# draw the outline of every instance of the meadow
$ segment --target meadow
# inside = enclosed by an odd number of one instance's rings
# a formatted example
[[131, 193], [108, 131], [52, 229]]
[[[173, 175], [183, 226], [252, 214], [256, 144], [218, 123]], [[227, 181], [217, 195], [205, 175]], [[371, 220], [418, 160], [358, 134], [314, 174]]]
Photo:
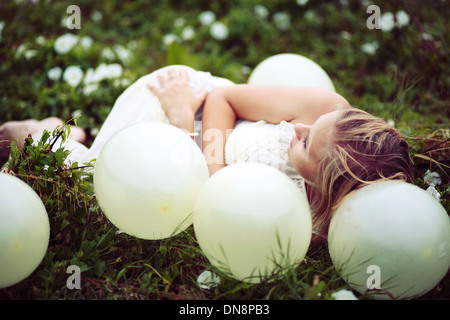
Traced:
[[[311, 58], [324, 68], [332, 79], [337, 91], [352, 104], [385, 119], [408, 137], [416, 184], [434, 194], [449, 213], [450, 206], [449, 168], [450, 164], [449, 52], [448, 1], [378, 1], [360, 0], [321, 1], [309, 0], [254, 0], [212, 1], [201, 0], [121, 1], [82, 1], [9, 0], [0, 2], [0, 123], [12, 120], [39, 119], [54, 116], [85, 129], [88, 136], [87, 146], [93, 141], [118, 96], [130, 85], [142, 76], [167, 65], [182, 64], [244, 84], [254, 68], [264, 59], [278, 53], [296, 53]], [[14, 151], [11, 171], [34, 188], [45, 204], [51, 224], [50, 245], [41, 264], [30, 276], [16, 285], [0, 290], [0, 299], [90, 300], [95, 299], [145, 300], [149, 299], [172, 300], [322, 300], [335, 299], [338, 290], [352, 290], [340, 277], [333, 266], [326, 246], [311, 246], [303, 262], [281, 278], [256, 284], [247, 284], [222, 274], [211, 265], [200, 250], [192, 227], [172, 238], [157, 241], [143, 240], [122, 233], [109, 222], [97, 204], [92, 185], [92, 176], [81, 163], [67, 169], [62, 163], [68, 152], [48, 152], [48, 143], [59, 132], [52, 132], [41, 145], [28, 148], [34, 152]], [[450, 278], [448, 274], [435, 288], [419, 299], [450, 300]], [[81, 289], [67, 288], [67, 268], [75, 264], [81, 269]], [[197, 279], [204, 270], [216, 273], [221, 280], [217, 286], [206, 289], [199, 286]], [[381, 9], [382, 28], [369, 28], [367, 8], [373, 4]], [[79, 7], [78, 21], [68, 9], [72, 4]], [[353, 293], [360, 299], [370, 299], [370, 295]], [[41, 170], [46, 165], [55, 170]]]

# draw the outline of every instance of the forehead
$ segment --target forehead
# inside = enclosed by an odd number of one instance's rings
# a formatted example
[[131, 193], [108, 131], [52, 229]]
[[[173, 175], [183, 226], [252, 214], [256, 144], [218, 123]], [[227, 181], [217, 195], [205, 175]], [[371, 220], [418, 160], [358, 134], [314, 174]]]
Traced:
[[310, 130], [310, 156], [317, 159], [321, 158], [322, 154], [328, 146], [332, 143], [333, 139], [335, 124], [337, 121], [339, 115], [339, 111], [335, 111], [325, 114], [318, 118], [316, 122], [313, 125]]

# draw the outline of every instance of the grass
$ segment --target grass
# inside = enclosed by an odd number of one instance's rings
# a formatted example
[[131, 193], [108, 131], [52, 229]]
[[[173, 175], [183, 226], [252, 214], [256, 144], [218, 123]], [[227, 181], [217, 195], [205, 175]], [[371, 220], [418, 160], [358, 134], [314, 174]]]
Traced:
[[[2, 121], [57, 116], [71, 123], [76, 114], [78, 125], [86, 129], [90, 144], [118, 96], [131, 83], [149, 72], [169, 64], [183, 64], [240, 82], [246, 82], [250, 71], [263, 59], [276, 53], [293, 52], [307, 56], [318, 62], [330, 75], [338, 91], [353, 104], [394, 123], [397, 128], [408, 137], [414, 162], [416, 184], [425, 189], [429, 187], [424, 180], [426, 170], [438, 172], [443, 182], [436, 187], [441, 196], [441, 203], [449, 213], [450, 202], [449, 168], [450, 162], [449, 133], [448, 32], [445, 16], [446, 3], [440, 1], [424, 4], [418, 1], [373, 1], [385, 12], [406, 11], [410, 18], [408, 25], [387, 32], [367, 29], [366, 1], [308, 1], [304, 7], [293, 1], [169, 1], [76, 1], [81, 10], [81, 29], [69, 30], [60, 23], [69, 17], [65, 9], [74, 2], [62, 1], [3, 1], [0, 5], [0, 21], [4, 21], [0, 44], [0, 112]], [[312, 246], [301, 264], [280, 279], [250, 285], [223, 275], [211, 265], [201, 252], [192, 227], [170, 239], [157, 241], [141, 240], [119, 232], [107, 219], [98, 206], [91, 186], [92, 178], [78, 164], [72, 168], [64, 168], [60, 161], [66, 156], [62, 151], [37, 159], [23, 158], [18, 160], [13, 171], [36, 190], [47, 208], [52, 228], [48, 251], [42, 262], [32, 275], [14, 286], [0, 290], [0, 299], [65, 299], [69, 300], [98, 299], [182, 299], [233, 300], [261, 299], [282, 300], [309, 299], [330, 299], [333, 292], [348, 287], [333, 266], [326, 246]], [[58, 66], [62, 72], [70, 66], [78, 66], [85, 73], [103, 63], [123, 66], [119, 77], [100, 80], [92, 92], [82, 83], [72, 86], [61, 78], [55, 80], [49, 79], [48, 70]], [[84, 48], [80, 43], [65, 55], [55, 52], [55, 39], [66, 33], [90, 37], [95, 41]], [[199, 14], [207, 10], [214, 12], [217, 20], [228, 26], [228, 36], [222, 40], [214, 39], [209, 28], [199, 22]], [[221, 285], [210, 290], [200, 289], [196, 277], [204, 270], [211, 270], [220, 275]], [[421, 298], [445, 300], [450, 299], [450, 278], [448, 274], [438, 286]], [[74, 264], [81, 268], [81, 290], [67, 289], [67, 267]], [[287, 30], [281, 27], [273, 19], [277, 12], [289, 13], [290, 19]], [[193, 38], [184, 40], [181, 36], [185, 26], [192, 26], [195, 31]], [[361, 48], [366, 43], [378, 45], [375, 53], [363, 52]], [[267, 9], [267, 16], [255, 14], [255, 6], [261, 4]], [[179, 37], [171, 45], [164, 42], [168, 33]], [[46, 165], [55, 168], [45, 173], [38, 168]], [[41, 154], [46, 147], [43, 143], [36, 154]], [[34, 163], [28, 168], [22, 162]]]

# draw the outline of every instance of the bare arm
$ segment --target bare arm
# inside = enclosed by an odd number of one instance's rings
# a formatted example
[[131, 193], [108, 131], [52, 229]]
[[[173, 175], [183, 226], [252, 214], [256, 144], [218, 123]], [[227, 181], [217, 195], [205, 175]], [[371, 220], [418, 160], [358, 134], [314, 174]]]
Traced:
[[343, 97], [334, 92], [316, 88], [237, 85], [228, 87], [218, 88], [211, 91], [206, 100], [203, 112], [203, 151], [209, 167], [210, 175], [224, 166], [224, 148], [228, 132], [234, 128], [235, 123], [237, 118], [253, 121], [263, 120], [269, 123], [279, 123], [284, 120], [293, 123], [302, 123], [311, 125], [322, 115], [335, 110], [336, 105], [349, 103]]

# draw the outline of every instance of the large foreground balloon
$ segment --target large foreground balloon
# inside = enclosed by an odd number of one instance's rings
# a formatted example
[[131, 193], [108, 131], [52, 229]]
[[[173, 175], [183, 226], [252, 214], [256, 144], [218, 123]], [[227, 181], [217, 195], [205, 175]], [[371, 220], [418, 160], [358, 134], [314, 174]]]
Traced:
[[257, 163], [237, 163], [224, 168], [214, 174], [205, 184], [200, 191], [195, 205], [194, 226], [195, 233], [201, 249], [212, 264], [224, 272], [239, 280], [256, 283], [278, 272], [283, 272], [294, 265], [302, 261], [308, 249], [312, 233], [311, 215], [306, 197], [286, 175], [272, 167]]
[[248, 84], [261, 85], [272, 85], [295, 86], [312, 87], [325, 89], [335, 91], [335, 89], [331, 79], [321, 66], [310, 59], [300, 55], [289, 53], [285, 53], [272, 56], [259, 63], [249, 76]]
[[11, 286], [21, 281], [30, 275], [38, 266], [41, 262], [47, 251], [50, 233], [50, 228], [48, 216], [44, 205], [41, 200], [31, 187], [20, 179], [5, 173], [0, 173], [0, 201], [1, 205], [0, 212], [0, 288]]
[[209, 176], [207, 165], [201, 151], [192, 139], [181, 130], [169, 124], [153, 122], [143, 122], [124, 128], [111, 137], [102, 149], [96, 162], [94, 174], [94, 188], [100, 207], [112, 223], [123, 232], [144, 239], [163, 239], [178, 234], [192, 224], [192, 213], [197, 193]]
[[357, 191], [339, 207], [332, 219], [329, 232], [329, 250], [332, 260], [344, 279], [358, 292], [364, 293], [372, 288], [373, 297], [379, 299], [395, 298], [402, 299], [413, 298], [423, 294], [435, 287], [448, 271], [450, 264], [450, 219], [443, 207], [427, 192], [414, 185], [397, 181], [388, 181], [367, 186]]

